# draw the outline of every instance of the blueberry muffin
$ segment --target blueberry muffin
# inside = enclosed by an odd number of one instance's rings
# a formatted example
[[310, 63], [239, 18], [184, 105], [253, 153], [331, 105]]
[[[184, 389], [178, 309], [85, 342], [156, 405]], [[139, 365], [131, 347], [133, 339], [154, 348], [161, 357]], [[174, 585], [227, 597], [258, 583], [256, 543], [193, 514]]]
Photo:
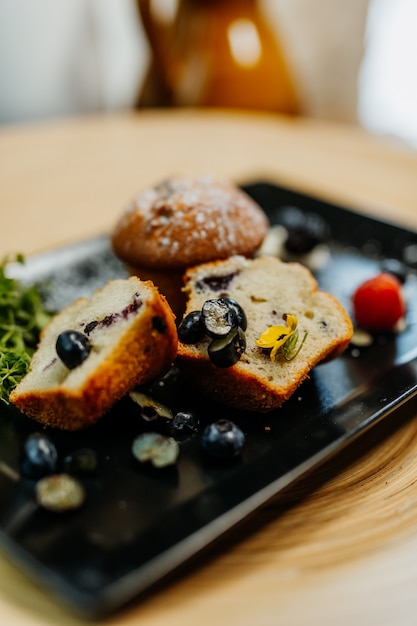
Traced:
[[207, 176], [201, 177], [171, 178], [140, 192], [117, 222], [112, 235], [112, 245], [115, 253], [127, 266], [131, 274], [153, 281], [167, 298], [175, 313], [179, 315], [184, 311], [185, 301], [182, 291], [184, 272], [188, 267], [238, 254], [247, 257], [253, 256], [262, 243], [270, 224], [262, 208], [242, 190], [229, 181]]

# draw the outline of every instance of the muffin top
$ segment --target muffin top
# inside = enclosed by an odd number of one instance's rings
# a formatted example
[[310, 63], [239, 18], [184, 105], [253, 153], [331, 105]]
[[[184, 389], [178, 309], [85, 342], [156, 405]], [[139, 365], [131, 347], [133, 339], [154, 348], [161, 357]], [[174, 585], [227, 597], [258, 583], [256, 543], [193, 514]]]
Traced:
[[139, 193], [117, 222], [112, 237], [112, 243], [115, 254], [129, 265], [171, 270], [180, 270], [191, 265], [239, 254], [246, 256], [252, 256], [262, 243], [269, 225], [266, 215], [257, 203], [238, 187], [228, 181], [207, 176], [203, 177], [167, 179]]

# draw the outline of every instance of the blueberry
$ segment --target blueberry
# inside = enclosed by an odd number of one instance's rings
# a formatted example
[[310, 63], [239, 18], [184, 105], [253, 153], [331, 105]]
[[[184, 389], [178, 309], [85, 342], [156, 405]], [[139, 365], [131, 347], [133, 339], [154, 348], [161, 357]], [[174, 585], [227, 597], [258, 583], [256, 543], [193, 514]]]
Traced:
[[97, 457], [97, 453], [93, 450], [89, 448], [80, 448], [67, 455], [62, 461], [63, 471], [70, 474], [76, 473], [77, 474], [83, 474], [92, 473], [96, 471], [98, 463]]
[[330, 235], [330, 230], [326, 221], [319, 215], [313, 212], [307, 212], [303, 211], [297, 207], [290, 206], [284, 208], [281, 214], [281, 222], [287, 231], [287, 238], [284, 244], [286, 250], [293, 254], [304, 254], [310, 252], [315, 246], [326, 241]]
[[220, 299], [227, 304], [235, 313], [237, 325], [244, 331], [247, 329], [247, 318], [245, 313], [243, 309], [237, 301], [231, 298], [224, 297]]
[[228, 289], [232, 281], [239, 273], [238, 271], [226, 275], [220, 276], [209, 276], [205, 278], [201, 281], [197, 281], [196, 286], [197, 290], [201, 291], [205, 289], [205, 286], [208, 286], [211, 290], [216, 292], [223, 291]]
[[392, 258], [388, 258], [381, 262], [381, 271], [388, 273], [394, 276], [398, 279], [401, 284], [404, 284], [406, 281], [408, 273], [408, 269], [406, 265], [399, 260]]
[[187, 344], [194, 344], [201, 340], [204, 336], [206, 331], [201, 311], [193, 311], [186, 315], [178, 326], [178, 336], [181, 342]]
[[239, 327], [232, 330], [226, 337], [212, 340], [207, 349], [209, 358], [214, 365], [221, 368], [225, 368], [233, 366], [241, 357], [241, 356], [246, 349], [246, 339], [244, 331]]
[[79, 366], [89, 355], [91, 348], [90, 342], [85, 334], [73, 330], [69, 330], [61, 333], [58, 337], [56, 343], [56, 351], [59, 357], [68, 369], [73, 369]]
[[46, 435], [39, 433], [33, 433], [27, 438], [22, 447], [20, 457], [20, 470], [22, 475], [28, 478], [34, 479], [38, 479], [49, 474], [53, 474], [56, 470], [58, 460], [58, 456], [56, 448], [52, 441]]
[[226, 337], [230, 332], [232, 330], [238, 326], [236, 313], [223, 298], [207, 300], [202, 306], [202, 315], [207, 335], [214, 338]]
[[198, 432], [199, 427], [200, 423], [198, 418], [193, 412], [182, 411], [175, 414], [172, 421], [170, 425], [170, 434], [178, 439], [184, 439], [189, 437], [193, 435]]
[[227, 419], [221, 419], [206, 426], [202, 435], [202, 446], [204, 451], [210, 455], [220, 458], [233, 458], [240, 454], [245, 443], [245, 435], [235, 423]]

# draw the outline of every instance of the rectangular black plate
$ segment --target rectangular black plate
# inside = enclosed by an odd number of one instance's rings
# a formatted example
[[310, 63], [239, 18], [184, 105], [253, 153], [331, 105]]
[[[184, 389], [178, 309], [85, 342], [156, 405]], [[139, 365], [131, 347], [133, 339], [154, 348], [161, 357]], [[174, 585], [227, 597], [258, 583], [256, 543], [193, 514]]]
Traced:
[[[145, 428], [132, 401], [124, 399], [95, 426], [81, 433], [49, 432], [62, 457], [80, 447], [91, 447], [98, 452], [99, 466], [95, 475], [82, 479], [87, 493], [85, 505], [75, 512], [59, 515], [37, 508], [33, 496], [33, 482], [19, 478], [19, 452], [24, 438], [39, 427], [12, 407], [0, 406], [0, 545], [25, 571], [78, 614], [91, 617], [105, 615], [145, 591], [194, 556], [279, 491], [342, 448], [353, 439], [409, 400], [417, 390], [417, 283], [413, 261], [417, 247], [417, 233], [372, 219], [349, 210], [263, 182], [246, 186], [275, 223], [283, 206], [290, 205], [321, 214], [331, 227], [330, 260], [316, 275], [321, 288], [335, 294], [349, 310], [352, 290], [361, 281], [379, 270], [381, 261], [389, 257], [408, 262], [409, 273], [405, 288], [408, 302], [407, 329], [398, 335], [380, 335], [368, 349], [349, 348], [342, 357], [314, 369], [311, 377], [279, 411], [266, 416], [242, 414], [201, 400], [181, 379], [168, 380], [158, 391], [173, 410], [194, 409], [203, 424], [223, 416], [233, 419], [246, 432], [247, 442], [241, 457], [230, 463], [216, 464], [205, 458], [201, 451], [200, 432], [182, 443], [177, 466], [157, 471], [139, 464], [132, 456], [131, 445], [134, 437]], [[124, 276], [126, 272], [110, 251], [107, 235], [31, 258], [22, 269], [15, 268], [15, 275], [25, 281], [41, 283], [48, 305], [57, 310], [82, 294], [86, 296], [110, 278]]]

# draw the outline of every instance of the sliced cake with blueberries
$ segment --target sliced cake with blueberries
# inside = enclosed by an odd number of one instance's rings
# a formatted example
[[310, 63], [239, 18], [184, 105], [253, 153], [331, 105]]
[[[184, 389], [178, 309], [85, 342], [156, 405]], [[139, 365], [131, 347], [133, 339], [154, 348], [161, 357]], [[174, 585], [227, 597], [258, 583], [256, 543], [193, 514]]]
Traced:
[[178, 339], [175, 318], [165, 299], [150, 281], [142, 281], [135, 277], [127, 279], [112, 280], [94, 293], [91, 298], [80, 298], [58, 313], [43, 331], [40, 344], [31, 362], [30, 370], [10, 395], [10, 401], [24, 413], [45, 425], [68, 430], [76, 430], [92, 425], [118, 400], [136, 386], [146, 383], [164, 373], [169, 369], [176, 356]]
[[184, 289], [188, 299], [186, 312], [178, 328], [179, 341], [177, 363], [183, 372], [201, 392], [215, 400], [241, 410], [267, 412], [275, 409], [291, 396], [316, 364], [340, 355], [349, 344], [353, 331], [352, 322], [342, 305], [331, 295], [318, 289], [317, 281], [306, 267], [296, 262], [286, 263], [275, 257], [265, 256], [251, 260], [239, 255], [225, 260], [199, 265], [186, 271]]

